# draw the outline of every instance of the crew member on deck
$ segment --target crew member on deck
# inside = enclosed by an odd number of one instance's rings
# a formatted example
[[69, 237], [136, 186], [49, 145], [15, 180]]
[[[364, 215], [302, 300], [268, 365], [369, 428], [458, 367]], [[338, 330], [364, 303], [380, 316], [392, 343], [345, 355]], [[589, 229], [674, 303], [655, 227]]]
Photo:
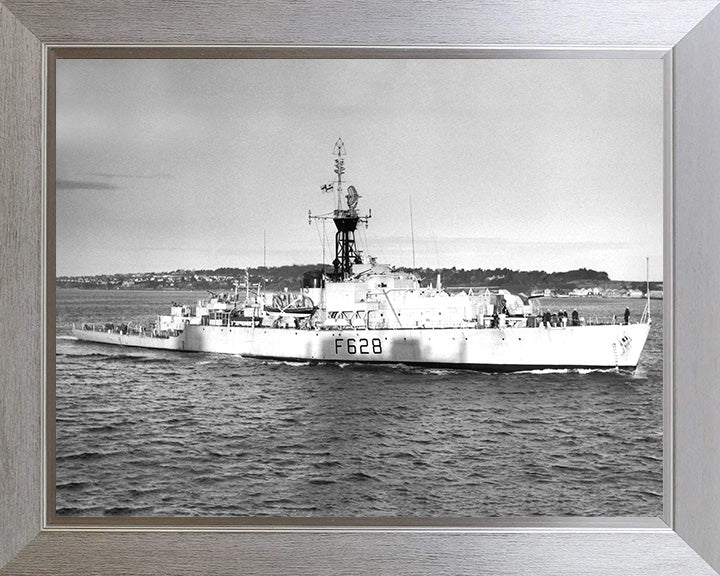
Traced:
[[624, 324], [626, 325], [630, 324], [629, 323], [630, 312], [629, 307], [626, 307], [624, 314]]
[[572, 326], [579, 326], [579, 314], [578, 312], [575, 308], [572, 313]]

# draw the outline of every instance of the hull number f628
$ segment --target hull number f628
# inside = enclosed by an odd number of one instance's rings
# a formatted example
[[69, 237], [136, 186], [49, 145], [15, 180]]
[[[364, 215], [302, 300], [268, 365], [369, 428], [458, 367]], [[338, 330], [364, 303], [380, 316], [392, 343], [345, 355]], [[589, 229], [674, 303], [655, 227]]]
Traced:
[[370, 339], [364, 338], [349, 338], [345, 339], [341, 338], [335, 338], [335, 353], [338, 354], [344, 351], [345, 353], [353, 355], [358, 354], [365, 355], [382, 353], [382, 343], [380, 338], [374, 338]]

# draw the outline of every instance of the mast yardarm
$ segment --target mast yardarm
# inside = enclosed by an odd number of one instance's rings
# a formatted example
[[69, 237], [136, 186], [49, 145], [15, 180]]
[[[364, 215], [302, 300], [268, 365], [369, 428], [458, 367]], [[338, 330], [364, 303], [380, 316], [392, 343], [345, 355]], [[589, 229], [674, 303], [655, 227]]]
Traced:
[[347, 193], [343, 196], [343, 176], [345, 172], [345, 160], [346, 152], [344, 142], [339, 137], [333, 149], [334, 161], [334, 171], [336, 178], [333, 182], [322, 186], [321, 190], [328, 193], [337, 185], [337, 208], [330, 214], [314, 216], [309, 212], [309, 223], [314, 219], [332, 219], [337, 229], [335, 240], [335, 257], [333, 261], [333, 272], [329, 275], [332, 280], [339, 281], [344, 280], [351, 276], [353, 265], [363, 263], [361, 251], [356, 248], [355, 237], [355, 232], [358, 222], [362, 222], [366, 224], [371, 216], [370, 212], [365, 216], [360, 216], [357, 207], [360, 196], [355, 187], [351, 185], [347, 187]]

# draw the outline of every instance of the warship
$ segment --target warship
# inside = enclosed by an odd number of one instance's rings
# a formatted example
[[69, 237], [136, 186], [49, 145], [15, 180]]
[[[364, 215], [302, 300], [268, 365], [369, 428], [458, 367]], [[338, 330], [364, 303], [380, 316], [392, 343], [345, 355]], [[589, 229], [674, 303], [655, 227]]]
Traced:
[[331, 268], [307, 272], [297, 293], [286, 291], [275, 293], [263, 292], [260, 284], [253, 290], [247, 276], [243, 295], [236, 284], [232, 294], [215, 294], [192, 305], [173, 304], [168, 315], [159, 315], [152, 325], [85, 324], [71, 331], [79, 341], [177, 351], [237, 354], [243, 357], [297, 362], [374, 363], [473, 369], [494, 372], [558, 369], [636, 369], [651, 326], [649, 301], [637, 323], [587, 320], [574, 312], [571, 317], [543, 312], [536, 297], [486, 288], [455, 291], [443, 287], [440, 275], [435, 282], [424, 285], [416, 274], [393, 268], [366, 257], [356, 244], [355, 235], [359, 224], [367, 226], [372, 214], [361, 215], [358, 209], [360, 195], [355, 187], [344, 182], [346, 149], [340, 138], [333, 149], [334, 175], [332, 182], [320, 188], [337, 194], [337, 205], [331, 213], [315, 216], [309, 212], [308, 221], [332, 221], [335, 227], [335, 255]]

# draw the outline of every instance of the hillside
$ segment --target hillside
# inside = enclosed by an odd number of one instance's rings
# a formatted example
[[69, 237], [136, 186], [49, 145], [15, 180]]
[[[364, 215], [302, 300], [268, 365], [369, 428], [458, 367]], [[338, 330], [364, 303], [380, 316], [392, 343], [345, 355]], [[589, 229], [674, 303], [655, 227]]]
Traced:
[[[606, 272], [582, 268], [565, 272], [523, 271], [500, 268], [493, 269], [421, 268], [414, 270], [402, 267], [397, 270], [416, 272], [424, 285], [436, 282], [437, 274], [441, 274], [443, 286], [450, 288], [489, 287], [507, 289], [511, 291], [529, 293], [548, 290], [560, 294], [565, 294], [574, 289], [583, 288], [616, 289], [620, 290], [639, 289], [644, 291], [646, 283], [610, 280]], [[214, 270], [177, 270], [169, 272], [150, 272], [89, 276], [63, 276], [57, 278], [56, 286], [69, 288], [196, 290], [227, 291], [232, 289], [234, 281], [244, 285], [247, 269], [222, 267]], [[247, 268], [251, 283], [262, 281], [267, 289], [276, 290], [285, 288], [294, 289], [300, 286], [303, 273], [321, 268], [320, 264]], [[652, 282], [651, 290], [662, 290], [662, 282]]]

